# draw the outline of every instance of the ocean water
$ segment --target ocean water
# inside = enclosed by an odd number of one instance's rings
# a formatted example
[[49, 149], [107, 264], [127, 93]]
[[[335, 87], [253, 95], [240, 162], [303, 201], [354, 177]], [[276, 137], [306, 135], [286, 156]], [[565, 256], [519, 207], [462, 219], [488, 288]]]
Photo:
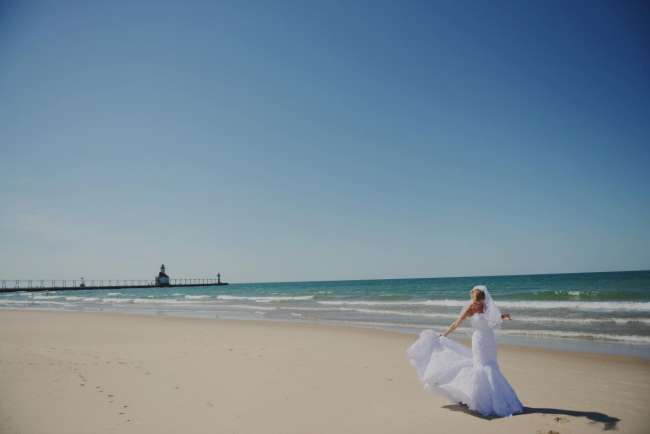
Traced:
[[[191, 316], [218, 319], [250, 319], [337, 323], [414, 332], [427, 328], [442, 330], [453, 321], [468, 302], [471, 287], [478, 284], [487, 285], [501, 311], [512, 313], [513, 321], [504, 323], [498, 333], [500, 341], [515, 344], [623, 354], [650, 357], [650, 271], [439, 278], [237, 284], [215, 287], [145, 288], [122, 290], [90, 290], [0, 293], [0, 308], [19, 309], [52, 309], [94, 311], [115, 311], [145, 314]], [[470, 330], [468, 323], [459, 329], [458, 337], [469, 337]]]

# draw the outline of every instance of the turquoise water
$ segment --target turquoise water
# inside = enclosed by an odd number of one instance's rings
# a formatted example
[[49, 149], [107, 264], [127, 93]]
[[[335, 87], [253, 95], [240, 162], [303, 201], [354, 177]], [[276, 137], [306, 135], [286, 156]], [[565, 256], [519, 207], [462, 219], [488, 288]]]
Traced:
[[[235, 284], [218, 287], [148, 288], [121, 290], [67, 291], [0, 294], [0, 308], [88, 310], [120, 311], [161, 315], [182, 315], [224, 319], [258, 319], [341, 323], [413, 331], [429, 328], [442, 329], [454, 319], [467, 301], [471, 287], [477, 284], [487, 285], [499, 306], [512, 314], [514, 321], [506, 323], [499, 332], [503, 340], [520, 344], [551, 346], [569, 346], [573, 348], [650, 356], [650, 271], [625, 272], [409, 279]], [[466, 327], [460, 329], [460, 335], [470, 333]]]

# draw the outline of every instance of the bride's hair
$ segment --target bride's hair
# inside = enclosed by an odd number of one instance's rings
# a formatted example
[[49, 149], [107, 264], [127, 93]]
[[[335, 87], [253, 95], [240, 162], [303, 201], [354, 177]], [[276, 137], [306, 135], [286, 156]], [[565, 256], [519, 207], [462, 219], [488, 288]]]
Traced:
[[472, 289], [472, 292], [475, 294], [474, 297], [476, 301], [485, 301], [485, 292], [482, 290], [475, 287], [475, 288]]

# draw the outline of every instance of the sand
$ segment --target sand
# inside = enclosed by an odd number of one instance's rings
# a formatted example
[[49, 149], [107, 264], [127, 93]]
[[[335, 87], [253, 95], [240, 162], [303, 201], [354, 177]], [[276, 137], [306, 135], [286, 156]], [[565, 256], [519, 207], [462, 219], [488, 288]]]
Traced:
[[622, 433], [647, 433], [650, 429], [650, 362], [633, 358], [510, 347], [500, 347], [500, 366], [528, 409], [526, 414], [490, 420], [469, 413], [460, 406], [449, 404], [444, 398], [424, 392], [404, 354], [414, 335], [339, 326], [253, 321], [231, 321], [94, 313], [0, 310], [0, 434], [78, 433], [302, 433], [532, 433], [592, 433], [615, 429]]

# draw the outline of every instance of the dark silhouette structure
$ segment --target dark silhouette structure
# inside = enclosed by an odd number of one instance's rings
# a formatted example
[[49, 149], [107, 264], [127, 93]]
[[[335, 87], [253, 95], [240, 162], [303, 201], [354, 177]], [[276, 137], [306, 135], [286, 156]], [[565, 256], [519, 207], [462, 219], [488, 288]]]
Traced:
[[156, 286], [170, 286], [170, 280], [168, 275], [166, 274], [165, 270], [165, 266], [166, 265], [162, 264], [158, 275], [155, 280], [156, 284]]
[[[229, 285], [221, 280], [221, 273], [217, 274], [216, 279], [211, 277], [203, 278], [177, 278], [171, 279], [166, 272], [165, 265], [162, 263], [159, 274], [152, 280], [91, 280], [89, 281], [82, 277], [78, 280], [11, 280], [0, 280], [0, 293], [17, 292], [25, 292], [82, 290], [129, 289], [160, 287], [200, 287]], [[40, 282], [40, 284], [33, 282]]]

